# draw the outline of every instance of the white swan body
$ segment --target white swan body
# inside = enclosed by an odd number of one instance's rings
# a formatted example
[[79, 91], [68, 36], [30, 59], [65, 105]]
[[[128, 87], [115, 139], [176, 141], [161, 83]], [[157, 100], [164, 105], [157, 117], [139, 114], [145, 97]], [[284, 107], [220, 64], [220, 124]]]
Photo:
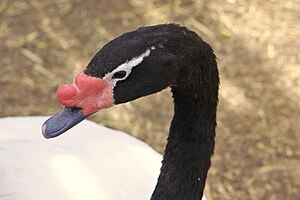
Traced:
[[146, 200], [150, 198], [156, 184], [161, 164], [161, 155], [144, 143], [122, 132], [107, 128], [86, 120], [76, 127], [72, 129], [66, 134], [56, 139], [48, 140], [44, 139], [41, 133], [40, 126], [48, 117], [10, 117], [0, 119], [0, 200], [35, 200], [39, 199], [48, 200]]

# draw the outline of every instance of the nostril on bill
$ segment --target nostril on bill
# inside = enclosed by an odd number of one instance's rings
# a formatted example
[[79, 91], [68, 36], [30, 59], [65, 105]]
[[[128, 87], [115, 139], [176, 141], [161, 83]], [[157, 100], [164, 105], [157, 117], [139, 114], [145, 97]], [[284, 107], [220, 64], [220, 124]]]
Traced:
[[73, 113], [78, 113], [83, 109], [78, 107], [77, 107], [73, 107], [69, 110]]

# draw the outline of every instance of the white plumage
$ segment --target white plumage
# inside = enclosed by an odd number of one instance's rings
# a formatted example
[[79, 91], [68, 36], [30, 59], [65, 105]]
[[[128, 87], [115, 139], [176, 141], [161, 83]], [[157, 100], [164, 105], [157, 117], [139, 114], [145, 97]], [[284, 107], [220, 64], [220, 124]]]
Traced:
[[122, 132], [110, 129], [96, 124], [90, 121], [85, 120], [67, 133], [56, 139], [46, 140], [41, 133], [41, 125], [48, 117], [11, 117], [0, 119], [0, 200], [101, 200], [146, 200], [150, 198], [156, 184], [162, 157], [146, 144]]

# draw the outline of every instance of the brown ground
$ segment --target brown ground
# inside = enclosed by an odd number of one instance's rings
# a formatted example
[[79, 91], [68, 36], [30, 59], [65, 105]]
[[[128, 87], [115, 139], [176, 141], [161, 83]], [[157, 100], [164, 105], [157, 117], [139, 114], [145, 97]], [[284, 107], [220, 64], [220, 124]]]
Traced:
[[[168, 0], [161, 1], [155, 0], [142, 1], [134, 0], [121, 1], [113, 0], [54, 0], [50, 1], [30, 0], [25, 1], [13, 0], [0, 0], [0, 116], [35, 115], [51, 115], [60, 109], [54, 95], [58, 84], [73, 81], [73, 77], [86, 66], [88, 61], [103, 44], [123, 32], [145, 25], [170, 22], [180, 23], [196, 31], [213, 46], [219, 59], [221, 81], [216, 150], [206, 189], [209, 200], [229, 199], [254, 200], [296, 200], [300, 199], [300, 75], [300, 22], [300, 0], [249, 1], [243, 0], [206, 0]], [[123, 130], [145, 141], [159, 151], [163, 151], [169, 124], [172, 114], [172, 103], [168, 90], [162, 93], [104, 111], [95, 115], [91, 119], [111, 127]]]

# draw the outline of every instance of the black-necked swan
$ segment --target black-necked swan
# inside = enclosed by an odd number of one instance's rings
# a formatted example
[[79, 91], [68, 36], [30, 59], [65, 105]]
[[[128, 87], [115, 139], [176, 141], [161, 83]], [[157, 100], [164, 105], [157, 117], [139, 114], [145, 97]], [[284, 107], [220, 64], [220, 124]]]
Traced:
[[[57, 91], [57, 98], [61, 104], [65, 106], [63, 110], [46, 121], [43, 126], [43, 135], [47, 138], [53, 138], [63, 133], [80, 122], [88, 116], [102, 109], [133, 100], [137, 98], [158, 92], [170, 85], [174, 100], [174, 114], [158, 180], [150, 200], [198, 200], [202, 197], [208, 170], [210, 166], [215, 142], [216, 112], [217, 108], [219, 79], [216, 58], [210, 46], [206, 43], [195, 33], [184, 27], [172, 24], [166, 24], [139, 28], [135, 31], [126, 33], [107, 43], [92, 59], [85, 70], [77, 75], [74, 84], [66, 84], [59, 87]], [[43, 159], [49, 161], [44, 163], [50, 172], [43, 178], [43, 172], [34, 174], [43, 180], [41, 189], [46, 192], [50, 190], [57, 190], [81, 183], [74, 191], [80, 193], [86, 182], [85, 178], [80, 178], [80, 172], [72, 174], [72, 170], [82, 169], [94, 182], [92, 189], [101, 196], [97, 199], [150, 199], [149, 188], [141, 195], [143, 189], [153, 184], [153, 172], [150, 172], [153, 164], [155, 174], [157, 170], [157, 163], [159, 159], [159, 155], [149, 148], [134, 139], [119, 133], [112, 133], [111, 137], [108, 129], [86, 122], [84, 123], [96, 128], [83, 127], [77, 134], [68, 133], [62, 140], [42, 141], [43, 145], [33, 148], [30, 142], [24, 139], [14, 139], [21, 145], [27, 145], [28, 150], [33, 149], [32, 156], [43, 153], [43, 148], [57, 152], [54, 156], [44, 153], [48, 157]], [[58, 168], [66, 168], [60, 171], [57, 180], [50, 176], [56, 173]], [[112, 139], [120, 140], [112, 143], [105, 138], [111, 138], [117, 135], [122, 135], [121, 139], [117, 137]], [[30, 180], [30, 176], [23, 179], [23, 186]], [[22, 171], [22, 161], [19, 166], [14, 171]], [[69, 177], [69, 183], [59, 178]], [[38, 199], [47, 199], [46, 195]], [[56, 196], [56, 199], [68, 199], [64, 197], [60, 198]], [[32, 169], [40, 170], [33, 165]], [[70, 155], [66, 152], [70, 148]], [[82, 155], [81, 159], [76, 157]], [[131, 169], [126, 168], [131, 165]], [[76, 197], [80, 194], [72, 196]]]

